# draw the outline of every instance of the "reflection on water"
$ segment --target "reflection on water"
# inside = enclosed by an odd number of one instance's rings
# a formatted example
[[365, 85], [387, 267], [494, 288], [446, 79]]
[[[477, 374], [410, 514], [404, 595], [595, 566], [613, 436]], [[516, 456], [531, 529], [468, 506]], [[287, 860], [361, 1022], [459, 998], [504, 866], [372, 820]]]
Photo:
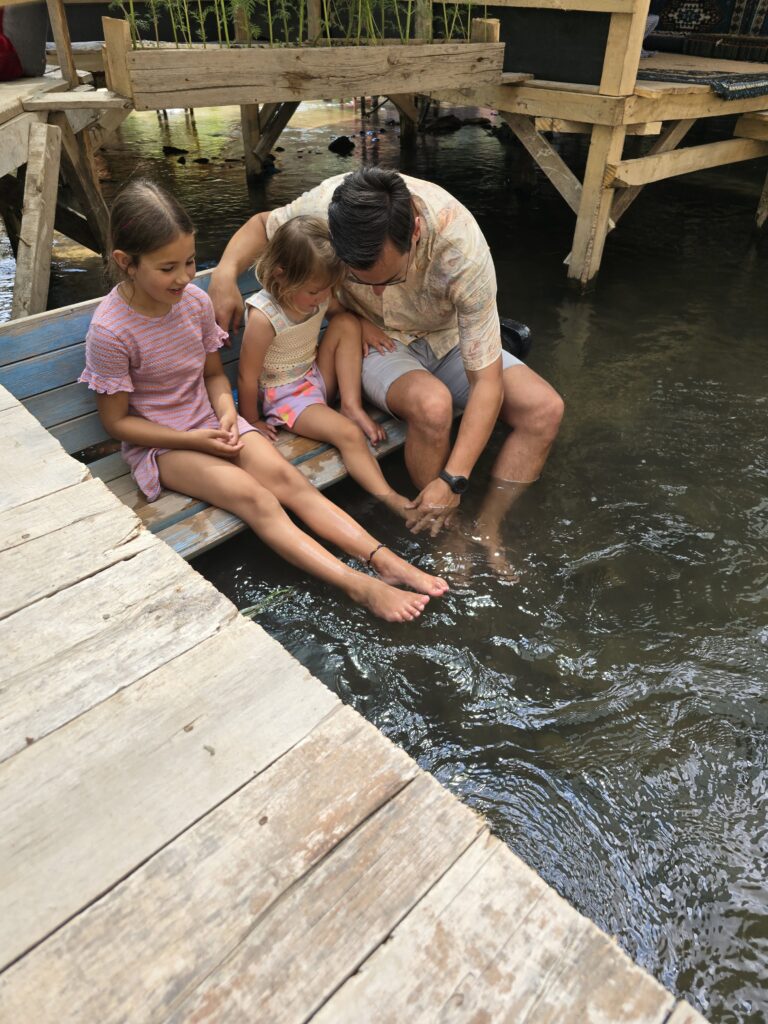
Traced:
[[[498, 269], [501, 311], [532, 324], [536, 340], [530, 362], [564, 394], [568, 407], [563, 429], [542, 481], [522, 495], [503, 524], [500, 541], [510, 570], [500, 575], [472, 538], [493, 449], [482, 458], [455, 534], [433, 540], [414, 538], [350, 483], [332, 495], [400, 554], [450, 578], [453, 591], [413, 625], [384, 625], [283, 564], [252, 539], [238, 539], [198, 560], [197, 567], [242, 606], [265, 602], [259, 621], [317, 675], [483, 815], [510, 846], [669, 988], [687, 997], [715, 1022], [759, 1024], [768, 1010], [768, 910], [766, 903], [768, 754], [766, 560], [768, 496], [765, 281], [768, 251], [750, 232], [762, 168], [657, 186], [642, 196], [610, 239], [599, 289], [584, 300], [567, 292], [561, 262], [570, 245], [572, 215], [544, 184], [520, 186], [516, 155], [475, 127], [444, 139], [424, 138], [411, 156], [401, 159], [392, 125], [357, 139], [357, 156], [345, 162], [326, 152], [330, 137], [362, 127], [347, 120], [340, 129], [294, 126], [283, 136], [277, 172], [249, 199], [241, 185], [242, 165], [224, 163], [236, 133], [236, 111], [197, 111], [195, 132], [179, 111], [161, 128], [154, 115], [132, 116], [107, 159], [111, 189], [130, 173], [150, 174], [175, 188], [199, 224], [202, 262], [214, 261], [230, 233], [255, 209], [279, 204], [328, 175], [366, 158], [439, 181], [472, 208], [490, 241]], [[67, 301], [99, 291], [97, 260], [70, 262], [57, 250], [53, 293]], [[400, 457], [384, 465], [396, 487], [409, 488]], [[184, 165], [161, 155], [163, 142], [191, 150]]]

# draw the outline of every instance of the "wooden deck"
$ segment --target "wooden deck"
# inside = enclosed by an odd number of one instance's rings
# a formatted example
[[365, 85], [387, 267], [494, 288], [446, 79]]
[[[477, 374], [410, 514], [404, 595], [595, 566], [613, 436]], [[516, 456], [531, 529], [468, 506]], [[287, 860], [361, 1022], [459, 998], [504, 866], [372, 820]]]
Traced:
[[702, 1018], [629, 961], [612, 940], [569, 906], [489, 832], [483, 822], [311, 675], [205, 580], [64, 450], [10, 394], [0, 387], [0, 451], [4, 485], [0, 497], [0, 794], [0, 1020], [17, 1022], [222, 1021], [416, 1022], [441, 1020], [661, 1024], [701, 1024]]

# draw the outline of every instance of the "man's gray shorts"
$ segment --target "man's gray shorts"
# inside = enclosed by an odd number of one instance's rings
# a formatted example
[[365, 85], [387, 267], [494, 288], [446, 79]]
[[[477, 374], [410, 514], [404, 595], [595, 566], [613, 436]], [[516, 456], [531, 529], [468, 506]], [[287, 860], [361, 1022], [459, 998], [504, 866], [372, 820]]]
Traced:
[[[456, 409], [463, 409], [466, 405], [469, 393], [469, 383], [458, 345], [442, 358], [437, 358], [426, 340], [421, 338], [407, 346], [393, 339], [396, 349], [382, 354], [373, 348], [363, 360], [362, 377], [363, 390], [366, 398], [381, 409], [391, 413], [386, 402], [386, 396], [393, 383], [403, 375], [414, 370], [427, 370], [440, 380], [450, 391]], [[506, 351], [502, 351], [503, 369], [522, 364], [520, 360]]]

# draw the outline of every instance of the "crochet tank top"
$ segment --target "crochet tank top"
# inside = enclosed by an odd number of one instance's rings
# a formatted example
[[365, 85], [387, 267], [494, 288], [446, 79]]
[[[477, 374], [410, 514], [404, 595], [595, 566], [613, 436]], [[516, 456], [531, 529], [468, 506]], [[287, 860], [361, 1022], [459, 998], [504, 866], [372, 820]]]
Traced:
[[269, 293], [263, 289], [247, 299], [247, 305], [260, 310], [267, 318], [275, 331], [275, 339], [267, 351], [259, 383], [261, 387], [275, 387], [290, 383], [300, 378], [309, 371], [315, 359], [320, 329], [328, 306], [327, 299], [319, 308], [317, 312], [299, 324], [292, 321]]

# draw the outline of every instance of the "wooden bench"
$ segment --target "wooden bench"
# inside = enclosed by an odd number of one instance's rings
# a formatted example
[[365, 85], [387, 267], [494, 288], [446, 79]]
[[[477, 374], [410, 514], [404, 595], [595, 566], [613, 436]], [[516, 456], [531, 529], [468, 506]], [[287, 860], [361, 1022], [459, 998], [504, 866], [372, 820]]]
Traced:
[[[102, 427], [96, 408], [94, 393], [76, 381], [84, 366], [84, 338], [99, 298], [0, 325], [0, 385], [6, 387], [70, 453], [86, 453], [90, 449], [110, 439]], [[134, 509], [148, 529], [157, 534], [188, 560], [245, 529], [243, 522], [230, 513], [172, 491], [164, 491], [155, 502], [149, 503], [136, 487], [119, 452], [86, 461], [92, 475], [101, 479], [125, 504]], [[346, 471], [336, 449], [283, 431], [276, 447], [318, 488], [324, 489], [346, 477]], [[379, 457], [402, 446], [405, 437], [404, 424], [387, 417], [382, 419], [389, 438], [374, 453]], [[237, 335], [231, 347], [222, 349], [222, 358], [231, 383], [236, 381], [241, 335]], [[255, 279], [250, 272], [238, 281], [244, 298], [258, 289]], [[212, 271], [202, 271], [195, 282], [207, 291]]]

